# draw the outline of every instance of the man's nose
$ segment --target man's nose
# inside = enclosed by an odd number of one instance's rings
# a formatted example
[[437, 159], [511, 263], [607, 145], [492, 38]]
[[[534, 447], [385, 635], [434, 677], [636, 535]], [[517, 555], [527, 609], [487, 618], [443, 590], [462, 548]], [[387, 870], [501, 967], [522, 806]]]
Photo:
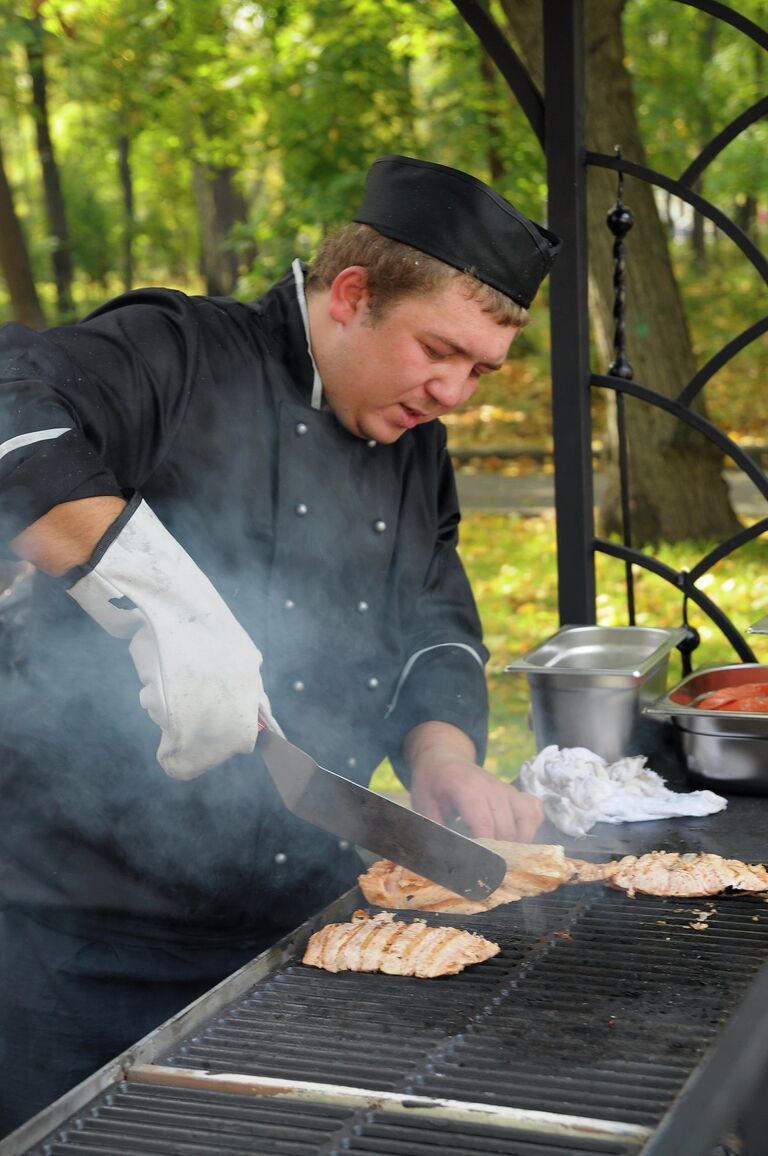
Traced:
[[444, 368], [446, 369], [435, 374], [427, 384], [426, 389], [431, 399], [443, 408], [450, 409], [459, 405], [471, 394], [474, 383], [464, 370]]

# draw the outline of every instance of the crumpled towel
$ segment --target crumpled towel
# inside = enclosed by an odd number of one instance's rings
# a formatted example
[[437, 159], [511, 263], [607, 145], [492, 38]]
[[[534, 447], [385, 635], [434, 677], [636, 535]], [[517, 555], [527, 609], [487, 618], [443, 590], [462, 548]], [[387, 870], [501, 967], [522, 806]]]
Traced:
[[550, 744], [522, 766], [518, 783], [523, 789], [541, 800], [547, 817], [562, 831], [573, 836], [584, 836], [596, 822], [614, 823], [658, 819], [673, 816], [700, 816], [719, 812], [727, 806], [727, 800], [707, 789], [682, 794], [671, 791], [658, 774], [646, 766], [646, 756], [626, 756], [612, 764], [586, 748], [560, 748]]

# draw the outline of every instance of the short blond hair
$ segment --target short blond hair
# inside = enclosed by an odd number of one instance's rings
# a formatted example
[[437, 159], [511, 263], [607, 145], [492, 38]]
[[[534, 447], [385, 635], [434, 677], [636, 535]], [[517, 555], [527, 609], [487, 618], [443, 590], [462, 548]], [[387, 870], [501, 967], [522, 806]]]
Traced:
[[374, 320], [380, 320], [390, 307], [406, 296], [433, 293], [442, 289], [452, 280], [458, 280], [466, 290], [467, 296], [479, 302], [483, 311], [491, 315], [499, 325], [523, 328], [531, 320], [526, 309], [503, 294], [475, 277], [471, 269], [459, 270], [409, 245], [385, 237], [368, 224], [350, 223], [323, 241], [306, 277], [307, 293], [318, 292], [329, 288], [338, 274], [350, 266], [363, 266], [367, 271], [371, 313]]

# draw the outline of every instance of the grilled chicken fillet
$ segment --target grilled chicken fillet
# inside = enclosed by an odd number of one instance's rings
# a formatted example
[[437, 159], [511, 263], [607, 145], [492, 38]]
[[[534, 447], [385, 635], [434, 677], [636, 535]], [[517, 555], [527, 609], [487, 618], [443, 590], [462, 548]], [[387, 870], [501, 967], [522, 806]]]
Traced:
[[305, 964], [336, 973], [340, 971], [382, 972], [387, 974], [431, 978], [458, 973], [467, 966], [490, 958], [499, 953], [500, 946], [480, 936], [457, 928], [429, 927], [422, 921], [406, 923], [396, 921], [392, 912], [382, 912], [372, 917], [364, 910], [354, 912], [351, 922], [328, 925], [311, 935], [303, 959]]
[[601, 862], [595, 862], [571, 859], [570, 863], [574, 870], [574, 874], [568, 882], [576, 883], [608, 882], [617, 869], [619, 861]]
[[614, 861], [599, 863], [567, 858], [561, 846], [520, 844], [483, 839], [478, 840], [505, 857], [508, 869], [501, 886], [484, 900], [469, 900], [388, 860], [377, 861], [358, 880], [366, 901], [381, 907], [465, 914], [483, 912], [503, 904], [553, 891], [562, 884], [604, 883], [632, 895], [639, 893], [664, 897], [702, 897], [720, 894], [728, 890], [750, 892], [768, 891], [768, 870], [761, 864], [750, 864], [708, 853], [683, 853], [655, 851], [638, 856], [630, 855]]
[[627, 856], [615, 863], [606, 865], [614, 869], [605, 880], [610, 886], [625, 890], [631, 896], [638, 892], [657, 896], [700, 897], [718, 894], [728, 889], [740, 891], [759, 892], [768, 890], [768, 872], [763, 865], [750, 865], [738, 860], [723, 858], [715, 854], [703, 853], [684, 854], [660, 851], [656, 851], [639, 856]]
[[481, 843], [500, 854], [507, 862], [507, 871], [501, 885], [484, 900], [471, 900], [452, 892], [448, 889], [388, 860], [378, 860], [358, 880], [366, 901], [381, 907], [462, 914], [472, 914], [489, 910], [500, 905], [552, 891], [574, 877], [577, 868], [573, 861], [566, 859], [562, 845], [526, 844], [480, 838]]

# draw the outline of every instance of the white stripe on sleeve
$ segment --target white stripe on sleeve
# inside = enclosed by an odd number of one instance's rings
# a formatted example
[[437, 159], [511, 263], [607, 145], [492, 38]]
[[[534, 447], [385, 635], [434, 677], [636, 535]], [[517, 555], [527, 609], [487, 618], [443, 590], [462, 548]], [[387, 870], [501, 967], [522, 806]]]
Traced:
[[427, 647], [410, 656], [403, 668], [397, 683], [391, 703], [387, 707], [385, 718], [389, 716], [395, 708], [403, 685], [418, 659], [424, 654], [443, 647], [453, 647], [465, 650], [477, 661], [480, 667], [484, 669], [484, 663], [479, 653], [472, 647], [465, 643], [459, 642], [446, 642]]
[[31, 432], [19, 435], [1, 444], [0, 445], [0, 460], [13, 451], [35, 443], [40, 441], [54, 439], [69, 431], [72, 427], [63, 427], [51, 429]]

